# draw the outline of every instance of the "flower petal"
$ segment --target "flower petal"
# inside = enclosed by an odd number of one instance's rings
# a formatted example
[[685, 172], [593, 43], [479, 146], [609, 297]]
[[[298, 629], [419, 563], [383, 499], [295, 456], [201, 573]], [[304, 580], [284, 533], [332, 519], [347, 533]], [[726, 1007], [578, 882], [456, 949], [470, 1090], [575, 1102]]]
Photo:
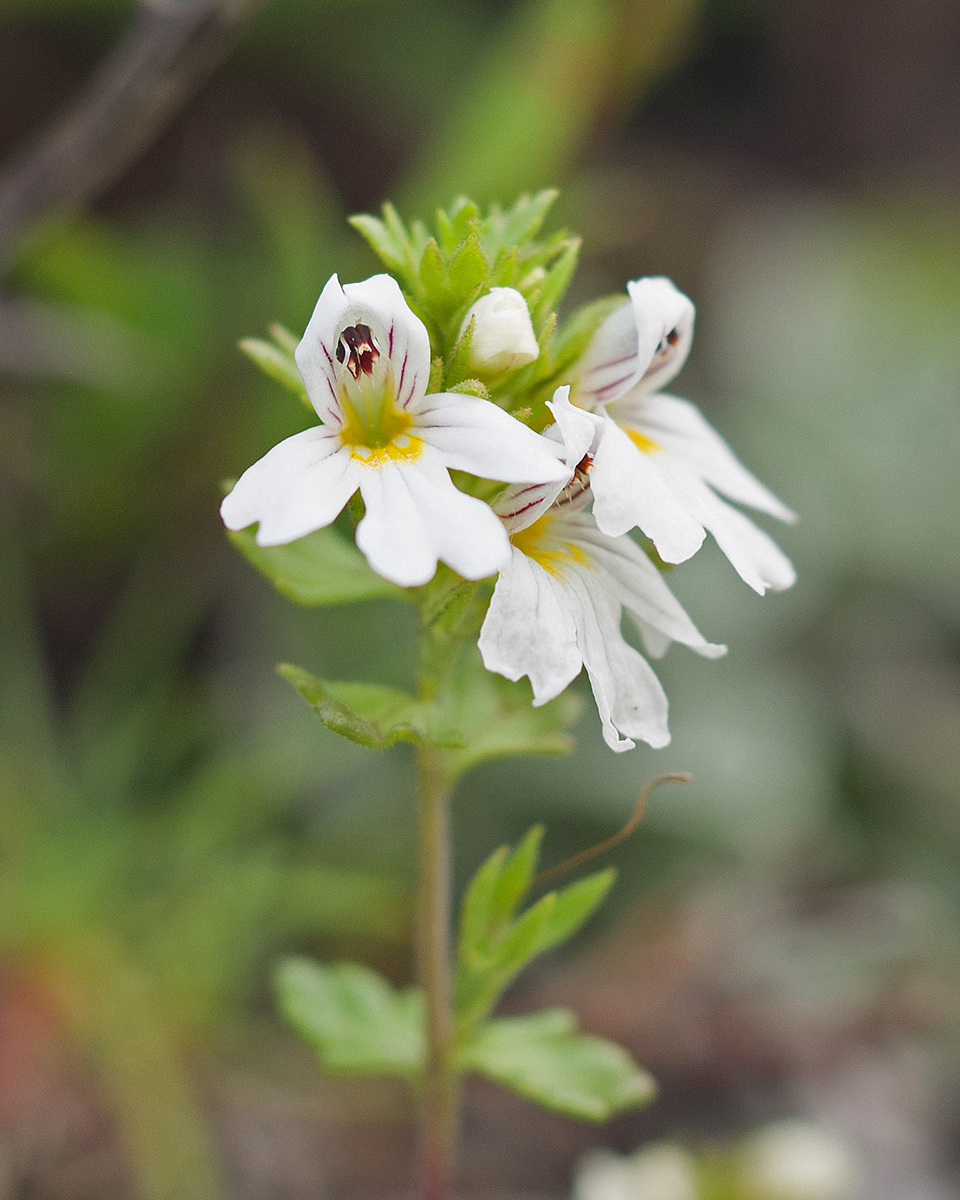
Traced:
[[535, 707], [544, 704], [561, 693], [580, 672], [582, 664], [574, 621], [561, 586], [538, 563], [514, 548], [508, 563], [501, 571], [481, 630], [478, 645], [486, 669], [501, 674], [514, 682], [527, 675], [532, 685]]
[[[547, 404], [555, 418], [555, 423], [545, 431], [544, 437], [555, 442], [561, 447], [568, 474], [564, 481], [541, 484], [519, 484], [506, 488], [494, 501], [493, 507], [509, 532], [513, 533], [527, 527], [540, 517], [572, 482], [576, 468], [598, 440], [602, 424], [601, 418], [569, 403], [569, 386], [560, 386]], [[586, 484], [579, 486], [576, 500], [568, 493], [563, 502], [585, 504], [592, 498]]]
[[442, 559], [466, 578], [479, 579], [495, 573], [509, 557], [509, 542], [504, 528], [487, 504], [457, 490], [441, 463], [425, 454], [414, 462], [361, 467], [360, 487], [367, 510], [356, 531], [356, 542], [375, 572], [401, 586], [416, 586], [428, 582], [435, 572], [438, 559]]
[[221, 516], [228, 529], [238, 530], [258, 521], [257, 544], [264, 546], [287, 544], [331, 523], [358, 487], [358, 473], [355, 465], [335, 434], [323, 427], [314, 427], [285, 439], [245, 471], [221, 505]]
[[466, 579], [481, 579], [494, 574], [507, 563], [510, 555], [509, 539], [501, 522], [486, 503], [457, 489], [437, 456], [426, 453], [414, 463], [400, 466], [438, 558]]
[[628, 283], [629, 301], [616, 310], [601, 323], [580, 360], [580, 373], [573, 389], [576, 403], [586, 407], [612, 402], [641, 382], [645, 390], [652, 390], [676, 375], [688, 355], [693, 333], [694, 305], [664, 277], [649, 277]]
[[436, 571], [437, 556], [422, 520], [418, 505], [410, 491], [406, 474], [397, 463], [363, 469], [360, 478], [360, 488], [366, 511], [356, 530], [356, 543], [374, 571], [400, 586], [409, 587], [426, 583]]
[[483, 478], [510, 482], [539, 483], [568, 480], [569, 473], [561, 460], [562, 451], [555, 443], [526, 427], [492, 402], [471, 396], [453, 393], [427, 395], [414, 423], [416, 434], [426, 443], [439, 451], [447, 467], [466, 471]]
[[624, 431], [605, 413], [604, 426], [594, 459], [590, 477], [594, 498], [594, 514], [600, 530], [610, 536], [619, 536], [638, 526], [653, 542], [664, 561], [675, 563], [687, 560], [698, 550], [704, 539], [704, 529], [672, 487], [668, 479], [652, 457], [640, 451]]
[[671, 475], [675, 486], [683, 495], [692, 511], [713, 536], [722, 551], [746, 583], [761, 595], [769, 588], [779, 591], [791, 587], [796, 580], [796, 573], [790, 561], [770, 537], [745, 516], [721, 499], [695, 474], [677, 464], [671, 464]]
[[321, 418], [337, 429], [344, 423], [338, 398], [335, 356], [340, 332], [347, 325], [346, 314], [350, 306], [335, 273], [324, 286], [302, 338], [295, 351], [295, 359], [311, 402]]
[[602, 581], [579, 569], [565, 576], [564, 583], [577, 627], [578, 641], [602, 723], [604, 740], [615, 752], [634, 748], [633, 738], [640, 738], [656, 749], [668, 745], [670, 738], [667, 721], [668, 703], [662, 687], [651, 667], [641, 655], [623, 639], [619, 629], [620, 605], [605, 589]]
[[343, 423], [337, 381], [340, 368], [336, 355], [340, 335], [345, 328], [362, 324], [370, 326], [382, 354], [391, 364], [398, 406], [414, 411], [426, 393], [430, 364], [429, 338], [425, 327], [409, 308], [396, 281], [385, 273], [341, 287], [336, 274], [325, 285], [295, 354], [296, 361], [312, 403], [322, 419], [338, 429]]
[[628, 537], [610, 538], [600, 532], [590, 515], [575, 513], [563, 518], [563, 527], [567, 529], [572, 540], [587, 548], [592, 561], [610, 576], [611, 590], [639, 627], [647, 653], [660, 658], [670, 643], [675, 641], [686, 645], [708, 658], [720, 657], [727, 651], [725, 646], [708, 643], [669, 588], [661, 573], [642, 550]]
[[628, 283], [627, 287], [637, 324], [642, 358], [648, 346], [653, 345], [642, 374], [641, 385], [645, 391], [654, 391], [665, 385], [680, 371], [688, 356], [692, 341], [695, 312], [694, 304], [665, 277], [648, 277]]
[[409, 307], [396, 280], [388, 274], [378, 274], [363, 281], [345, 285], [343, 290], [352, 308], [348, 315], [350, 324], [367, 323], [376, 331], [378, 325], [382, 331], [381, 352], [387, 355], [394, 366], [398, 407], [416, 412], [426, 394], [431, 361], [429, 336], [425, 326]]
[[731, 499], [768, 513], [785, 521], [794, 522], [797, 516], [788, 508], [739, 462], [727, 444], [690, 401], [664, 394], [649, 395], [638, 390], [615, 403], [607, 410], [620, 424], [638, 428], [665, 451], [688, 464], [707, 482]]

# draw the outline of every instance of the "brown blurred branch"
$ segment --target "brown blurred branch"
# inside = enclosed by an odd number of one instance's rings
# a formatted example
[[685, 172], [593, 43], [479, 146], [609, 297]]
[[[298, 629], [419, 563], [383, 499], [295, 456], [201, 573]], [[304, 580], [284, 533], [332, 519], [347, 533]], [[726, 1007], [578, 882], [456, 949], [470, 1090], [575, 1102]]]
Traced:
[[0, 178], [0, 271], [9, 267], [19, 236], [41, 218], [53, 212], [79, 208], [113, 183], [133, 160], [145, 149], [221, 61], [234, 42], [242, 23], [264, 0], [141, 0], [126, 35], [104, 60], [70, 106], [47, 133]]

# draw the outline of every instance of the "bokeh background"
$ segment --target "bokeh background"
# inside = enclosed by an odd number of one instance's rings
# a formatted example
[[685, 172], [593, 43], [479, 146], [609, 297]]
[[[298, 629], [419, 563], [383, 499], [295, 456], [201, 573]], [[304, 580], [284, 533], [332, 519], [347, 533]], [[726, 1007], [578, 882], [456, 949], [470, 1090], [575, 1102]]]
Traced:
[[[485, 768], [466, 782], [455, 806], [460, 880], [496, 845], [544, 819], [553, 862], [619, 827], [646, 777], [688, 769], [695, 781], [659, 792], [638, 834], [612, 856], [622, 871], [613, 903], [570, 950], [527, 974], [509, 1005], [573, 1004], [587, 1028], [623, 1040], [663, 1083], [658, 1104], [597, 1131], [481, 1085], [468, 1089], [463, 1177], [471, 1193], [565, 1195], [575, 1158], [591, 1145], [631, 1149], [653, 1136], [720, 1144], [770, 1117], [804, 1115], [841, 1134], [867, 1167], [870, 1200], [944, 1200], [957, 1194], [960, 766], [960, 11], [952, 0], [272, 0], [253, 5], [199, 4], [203, 67], [170, 88], [167, 109], [125, 149], [109, 139], [24, 201], [25, 162], [105, 60], [166, 10], [117, 0], [1, 0], [0, 142], [6, 163], [0, 201], [0, 596], [0, 1197], [42, 1200], [248, 1200], [389, 1194], [406, 1184], [411, 1136], [407, 1099], [390, 1085], [325, 1081], [272, 1010], [270, 965], [287, 950], [364, 959], [400, 982], [410, 977], [408, 908], [413, 879], [410, 761], [403, 750], [369, 753], [326, 734], [272, 669], [283, 658], [330, 678], [409, 679], [405, 618], [386, 603], [302, 611], [284, 601], [227, 546], [216, 514], [221, 483], [304, 423], [300, 407], [241, 358], [235, 342], [278, 319], [299, 332], [328, 274], [362, 279], [376, 264], [343, 217], [391, 198], [411, 217], [465, 192], [485, 201], [556, 183], [563, 190], [553, 218], [585, 237], [572, 304], [644, 274], [669, 274], [699, 305], [695, 350], [675, 389], [698, 402], [750, 466], [802, 515], [796, 528], [772, 530], [800, 571], [790, 594], [754, 597], [712, 547], [672, 575], [672, 585], [708, 638], [729, 643], [729, 657], [710, 664], [675, 647], [659, 669], [672, 703], [672, 746], [611, 756], [587, 708], [573, 757]], [[159, 87], [142, 65], [137, 86]]]

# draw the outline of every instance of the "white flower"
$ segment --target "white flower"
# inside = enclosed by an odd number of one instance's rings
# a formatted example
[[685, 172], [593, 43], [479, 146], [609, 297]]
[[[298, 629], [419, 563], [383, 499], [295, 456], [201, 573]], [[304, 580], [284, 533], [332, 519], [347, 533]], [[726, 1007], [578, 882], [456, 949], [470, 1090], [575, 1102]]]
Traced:
[[606, 1150], [595, 1150], [586, 1155], [578, 1162], [574, 1175], [572, 1192], [573, 1200], [698, 1200], [700, 1195], [696, 1163], [691, 1154], [678, 1145], [664, 1142], [649, 1145], [629, 1156], [622, 1156]]
[[570, 471], [567, 484], [508, 488], [494, 504], [510, 534], [511, 554], [498, 579], [478, 642], [485, 667], [514, 681], [529, 676], [535, 706], [543, 705], [561, 693], [585, 666], [609, 747], [618, 751], [631, 749], [638, 737], [656, 748], [669, 743], [666, 696], [650, 665], [622, 636], [620, 629], [624, 609], [637, 627], [647, 653], [660, 658], [672, 641], [682, 642], [710, 658], [724, 653], [725, 648], [707, 643], [668, 588], [658, 570], [628, 536], [613, 538], [601, 533], [592, 516], [581, 510], [589, 496], [583, 472], [599, 419], [572, 406], [563, 387], [550, 406], [558, 422], [553, 432], [562, 438]]
[[758, 1200], [851, 1200], [862, 1194], [863, 1172], [852, 1147], [842, 1138], [819, 1126], [800, 1120], [784, 1120], [767, 1125], [750, 1136], [743, 1145], [741, 1175], [745, 1195]]
[[504, 482], [538, 482], [567, 477], [554, 446], [490, 402], [457, 393], [426, 395], [431, 359], [427, 330], [406, 304], [396, 281], [384, 274], [342, 288], [335, 274], [326, 284], [295, 355], [311, 401], [323, 423], [284, 440], [245, 472], [220, 507], [226, 527], [237, 530], [259, 521], [257, 544], [270, 546], [288, 543], [331, 523], [359, 487], [367, 510], [356, 531], [357, 544], [375, 571], [401, 586], [420, 585], [432, 578], [439, 558], [466, 578], [477, 579], [494, 573], [509, 556], [509, 544], [502, 525], [487, 504], [456, 489], [447, 471], [454, 468]]
[[525, 299], [518, 290], [507, 287], [494, 287], [470, 308], [461, 326], [461, 337], [471, 320], [475, 321], [468, 360], [468, 370], [481, 377], [503, 374], [533, 362], [539, 356], [539, 348]]
[[614, 537], [638, 526], [651, 539], [665, 562], [678, 563], [694, 555], [708, 530], [742, 578], [758, 592], [789, 587], [795, 580], [794, 568], [771, 539], [717, 493], [790, 522], [796, 516], [739, 463], [729, 448], [691, 402], [656, 391], [675, 377], [689, 354], [694, 322], [694, 305], [665, 278], [646, 278], [628, 283], [629, 300], [602, 322], [577, 366], [572, 398], [577, 405], [602, 412], [603, 428], [591, 475], [597, 526]]

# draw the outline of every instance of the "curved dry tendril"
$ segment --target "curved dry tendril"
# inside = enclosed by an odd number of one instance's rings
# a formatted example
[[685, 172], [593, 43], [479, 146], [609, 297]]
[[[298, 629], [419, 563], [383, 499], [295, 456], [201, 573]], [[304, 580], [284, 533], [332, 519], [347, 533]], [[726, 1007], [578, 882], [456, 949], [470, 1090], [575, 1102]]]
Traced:
[[633, 813], [625, 825], [618, 831], [606, 839], [570, 857], [559, 864], [540, 873], [531, 881], [529, 891], [572, 870], [589, 860], [613, 848], [628, 837], [638, 826], [644, 814], [648, 802], [654, 791], [664, 782], [690, 782], [691, 776], [685, 773], [667, 773], [654, 778], [646, 784], [638, 796]]

